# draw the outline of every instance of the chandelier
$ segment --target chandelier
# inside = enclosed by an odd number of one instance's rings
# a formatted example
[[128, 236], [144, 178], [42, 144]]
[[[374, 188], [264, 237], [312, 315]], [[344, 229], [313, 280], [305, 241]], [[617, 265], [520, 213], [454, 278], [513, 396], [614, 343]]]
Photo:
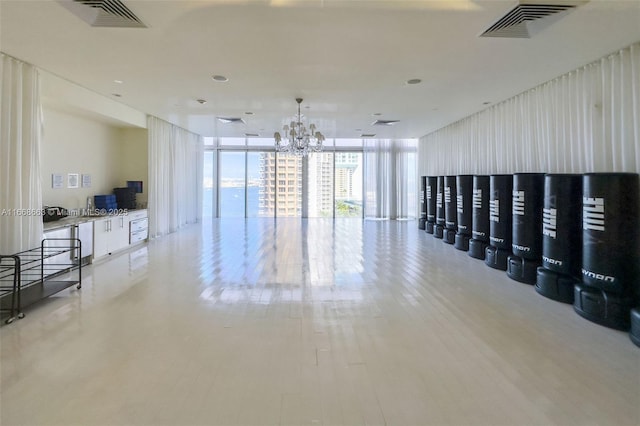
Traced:
[[276, 145], [276, 151], [279, 152], [294, 154], [300, 156], [306, 156], [312, 152], [318, 152], [322, 151], [325, 138], [320, 131], [317, 131], [315, 124], [310, 124], [308, 129], [303, 121], [305, 118], [300, 111], [300, 105], [303, 100], [302, 98], [295, 98], [298, 105], [298, 110], [297, 115], [292, 118], [290, 124], [283, 126], [284, 139], [279, 132], [274, 132], [274, 137]]

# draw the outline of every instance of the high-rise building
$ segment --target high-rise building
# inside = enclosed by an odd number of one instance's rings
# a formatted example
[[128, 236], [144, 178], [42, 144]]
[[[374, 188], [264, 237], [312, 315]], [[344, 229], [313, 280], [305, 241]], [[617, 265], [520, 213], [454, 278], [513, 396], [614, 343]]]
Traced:
[[274, 212], [277, 217], [297, 216], [301, 216], [302, 198], [302, 181], [301, 177], [302, 169], [302, 163], [301, 158], [291, 155], [287, 155], [279, 153], [262, 153], [260, 158], [261, 186], [259, 194], [259, 216], [274, 216]]
[[333, 202], [333, 184], [334, 166], [333, 161], [334, 157], [333, 153], [324, 152], [311, 154], [308, 158], [308, 200], [308, 217], [332, 217], [334, 205]]

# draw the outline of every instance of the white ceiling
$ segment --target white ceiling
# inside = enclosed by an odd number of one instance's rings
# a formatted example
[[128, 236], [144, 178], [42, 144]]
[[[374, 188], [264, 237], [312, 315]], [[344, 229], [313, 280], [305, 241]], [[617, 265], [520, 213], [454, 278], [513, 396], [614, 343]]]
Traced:
[[[515, 5], [517, 1], [485, 0], [414, 1], [350, 0], [219, 0], [177, 1], [123, 0], [126, 4], [149, 28], [93, 28], [55, 1], [21, 0], [0, 0], [0, 50], [6, 53], [146, 113], [152, 114], [205, 136], [243, 136], [246, 131], [269, 138], [296, 109], [295, 97], [304, 97], [303, 112], [329, 137], [357, 138], [362, 133], [376, 133], [378, 137], [419, 137], [486, 107], [485, 102], [496, 103], [640, 40], [640, 0], [592, 0], [556, 21], [530, 39], [479, 38], [480, 34]], [[376, 118], [402, 120], [393, 127], [370, 126]], [[247, 124], [221, 124], [215, 117], [243, 117]], [[230, 78], [225, 84], [212, 81], [214, 73]], [[407, 85], [407, 79], [421, 78], [420, 85]], [[208, 100], [201, 106], [196, 99]]]

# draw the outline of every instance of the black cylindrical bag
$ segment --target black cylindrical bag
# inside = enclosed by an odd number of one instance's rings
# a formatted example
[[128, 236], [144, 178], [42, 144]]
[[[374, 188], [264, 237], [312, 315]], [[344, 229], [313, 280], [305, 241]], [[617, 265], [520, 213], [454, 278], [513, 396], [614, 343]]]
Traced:
[[437, 182], [437, 177], [433, 176], [426, 176], [426, 222], [425, 229], [427, 233], [433, 234], [434, 230], [434, 226], [436, 221], [436, 204]]
[[507, 270], [507, 259], [511, 251], [512, 217], [512, 201], [513, 179], [512, 175], [490, 175], [490, 193], [489, 208], [490, 228], [489, 245], [485, 251], [485, 264], [495, 269]]
[[457, 229], [457, 199], [456, 176], [445, 176], [444, 200], [445, 208], [445, 228], [443, 232], [443, 240], [445, 243], [452, 244], [455, 242], [455, 236]]
[[536, 284], [537, 268], [541, 264], [542, 226], [542, 209], [544, 197], [544, 173], [519, 173], [513, 175], [512, 210], [512, 255], [508, 257], [507, 274], [511, 279], [528, 284]]
[[544, 198], [544, 174], [540, 173], [520, 173], [513, 176], [512, 209], [512, 251], [514, 255], [527, 260], [540, 260], [542, 252], [542, 209]]
[[625, 173], [596, 173], [583, 175], [583, 227], [582, 280], [584, 284], [619, 294], [637, 293], [635, 288], [639, 282], [640, 246], [640, 182], [637, 174]]
[[420, 183], [421, 181], [420, 192], [420, 217], [418, 222], [418, 226], [420, 230], [425, 230], [426, 224], [426, 182], [427, 176], [421, 176]]
[[489, 209], [490, 229], [489, 244], [494, 247], [511, 251], [512, 215], [512, 201], [513, 179], [512, 175], [490, 175], [490, 190]]
[[469, 256], [481, 260], [485, 260], [485, 250], [488, 244], [490, 228], [489, 221], [489, 203], [490, 177], [487, 175], [475, 175], [473, 179], [472, 208], [472, 230], [471, 234], [472, 238], [469, 242]]
[[542, 266], [537, 268], [537, 275], [535, 288], [538, 293], [553, 300], [565, 303], [574, 303], [574, 287], [581, 275], [582, 249], [582, 175], [572, 174], [546, 174], [545, 180], [542, 233]]
[[437, 179], [436, 209], [436, 223], [434, 227], [434, 237], [442, 239], [443, 237], [443, 232], [445, 225], [445, 219], [444, 196], [444, 176], [438, 176]]
[[473, 175], [459, 175], [456, 180], [457, 194], [457, 231], [454, 245], [456, 249], [467, 251], [469, 248], [469, 241], [471, 237], [472, 225], [472, 204], [473, 182]]
[[582, 232], [582, 283], [576, 284], [574, 295], [574, 310], [580, 315], [596, 323], [615, 329], [628, 330], [631, 326], [631, 309], [639, 302], [640, 232], [640, 182], [638, 174], [624, 173], [594, 173], [583, 175]]
[[543, 212], [542, 245], [542, 267], [548, 270], [578, 278], [581, 274], [582, 254], [582, 175], [572, 174], [546, 174], [545, 179], [545, 190]]

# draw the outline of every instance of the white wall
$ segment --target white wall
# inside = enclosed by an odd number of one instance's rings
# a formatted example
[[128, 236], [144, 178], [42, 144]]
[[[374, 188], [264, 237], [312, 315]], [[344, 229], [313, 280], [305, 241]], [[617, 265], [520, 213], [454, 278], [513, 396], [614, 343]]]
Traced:
[[[148, 180], [147, 129], [122, 128], [88, 117], [46, 106], [43, 110], [44, 122], [41, 162], [42, 172], [43, 205], [60, 206], [73, 209], [86, 207], [87, 197], [102, 194], [111, 194], [114, 187], [124, 187], [127, 180], [142, 180], [146, 191]], [[66, 187], [67, 173], [91, 174], [91, 187], [72, 189]], [[52, 173], [63, 174], [65, 178], [65, 189], [52, 189]], [[146, 193], [138, 194], [138, 201], [146, 202]]]
[[[84, 208], [88, 196], [112, 193], [112, 189], [125, 183], [120, 179], [120, 159], [123, 155], [119, 128], [96, 120], [46, 106], [43, 110], [44, 124], [41, 157], [43, 205], [60, 206], [67, 208]], [[91, 174], [91, 188], [66, 189], [66, 178], [68, 173]], [[52, 173], [64, 174], [65, 178], [65, 189], [52, 189]]]
[[137, 194], [136, 201], [142, 206], [146, 206], [148, 198], [149, 181], [148, 178], [148, 133], [147, 129], [133, 128], [121, 128], [119, 136], [120, 138], [120, 151], [121, 153], [119, 173], [123, 185], [129, 180], [138, 180], [143, 181], [143, 193]]

